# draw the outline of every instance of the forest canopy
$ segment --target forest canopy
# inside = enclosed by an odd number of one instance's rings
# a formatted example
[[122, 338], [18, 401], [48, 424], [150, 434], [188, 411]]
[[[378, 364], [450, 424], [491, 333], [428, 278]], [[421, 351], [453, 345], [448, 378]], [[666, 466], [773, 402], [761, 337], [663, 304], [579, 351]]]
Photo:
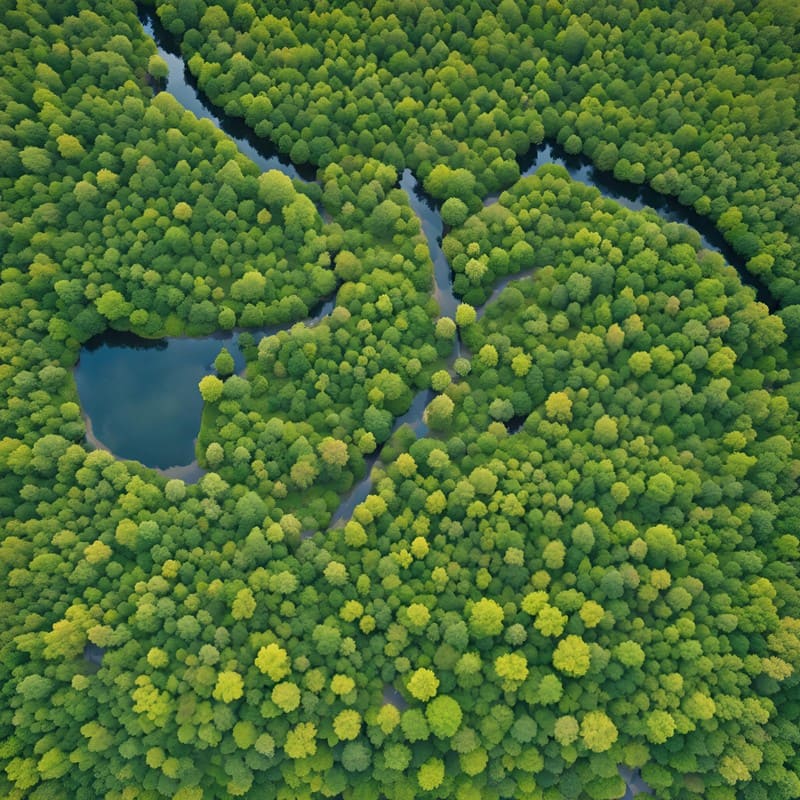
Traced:
[[[800, 796], [800, 544], [798, 203], [798, 11], [788, 2], [562, 2], [314, 4], [186, 0], [149, 3], [211, 104], [316, 176], [308, 182], [256, 167], [225, 133], [187, 111], [162, 87], [169, 70], [129, 0], [0, 2], [0, 576], [0, 795], [11, 800], [309, 798], [619, 799], [635, 771], [659, 799], [786, 800]], [[192, 484], [90, 446], [72, 371], [86, 342], [113, 329], [150, 339], [236, 330], [246, 365], [240, 374], [223, 348], [197, 387], [205, 404], [196, 447], [203, 477]], [[620, 179], [673, 197], [712, 221], [745, 263], [745, 280], [691, 228], [612, 201], [553, 165], [520, 179], [524, 157], [547, 140]], [[440, 314], [429, 241], [399, 180], [407, 168], [422, 182], [446, 227], [442, 247], [460, 304], [450, 317]], [[774, 310], [757, 301], [747, 271], [770, 287]], [[333, 309], [313, 325], [303, 321], [329, 296]], [[416, 428], [399, 423], [419, 405]]]

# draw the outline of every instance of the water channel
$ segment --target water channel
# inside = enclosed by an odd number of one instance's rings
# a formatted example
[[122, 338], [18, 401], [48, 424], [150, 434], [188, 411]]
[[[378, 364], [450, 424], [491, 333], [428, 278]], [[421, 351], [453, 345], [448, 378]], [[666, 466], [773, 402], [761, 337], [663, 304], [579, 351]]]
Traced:
[[[221, 332], [205, 338], [170, 338], [148, 341], [132, 334], [109, 331], [85, 344], [75, 374], [90, 444], [159, 469], [165, 475], [195, 482], [203, 473], [195, 459], [195, 443], [203, 404], [197, 388], [198, 381], [212, 370], [212, 362], [223, 345], [234, 358], [238, 372], [245, 364], [238, 344], [239, 332]], [[561, 164], [574, 179], [599, 188], [602, 195], [632, 209], [653, 208], [665, 219], [690, 225], [698, 231], [703, 246], [721, 253], [772, 309], [775, 305], [765, 288], [744, 270], [744, 264], [713, 225], [697, 213], [647, 187], [624, 183], [596, 169], [586, 158], [570, 156], [555, 144], [546, 144], [532, 150], [520, 163], [522, 177], [532, 175], [544, 164]], [[155, 39], [159, 54], [169, 66], [164, 88], [199, 118], [207, 119], [231, 137], [239, 149], [263, 170], [279, 169], [295, 180], [313, 180], [313, 169], [299, 169], [251, 132], [242, 122], [225, 116], [204, 97], [182, 60], [177, 44], [150, 11], [140, 11], [144, 30]], [[399, 183], [419, 219], [434, 267], [434, 295], [444, 316], [454, 317], [459, 301], [453, 290], [452, 273], [441, 247], [445, 228], [436, 203], [429, 197], [410, 170], [403, 171]], [[344, 520], [368, 492], [374, 456], [369, 462], [366, 477], [343, 498], [333, 520]], [[396, 421], [394, 430], [402, 424], [411, 424], [420, 436], [428, 432], [421, 415], [431, 395], [426, 389], [415, 397], [408, 412]], [[509, 282], [525, 277], [527, 273], [507, 276], [497, 283], [485, 305], [477, 309], [478, 315], [495, 300]], [[329, 298], [305, 324], [314, 324], [329, 314], [336, 302]], [[282, 328], [273, 328], [251, 333], [257, 340]], [[457, 346], [450, 362], [461, 353]], [[489, 197], [484, 205], [498, 200]]]

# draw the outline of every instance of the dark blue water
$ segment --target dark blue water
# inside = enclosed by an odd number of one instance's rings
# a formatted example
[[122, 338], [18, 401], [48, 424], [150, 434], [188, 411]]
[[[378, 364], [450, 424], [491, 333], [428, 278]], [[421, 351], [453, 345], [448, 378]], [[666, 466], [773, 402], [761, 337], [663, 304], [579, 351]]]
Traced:
[[[187, 480], [195, 480], [203, 473], [195, 467], [195, 440], [199, 431], [203, 403], [197, 384], [206, 374], [214, 374], [213, 362], [223, 346], [233, 355], [237, 374], [245, 368], [245, 361], [239, 346], [240, 332], [221, 333], [202, 338], [170, 338], [147, 340], [130, 333], [108, 331], [84, 344], [74, 374], [89, 433], [87, 437], [94, 446], [106, 448], [119, 458], [136, 460]], [[305, 324], [314, 325], [332, 312], [336, 300], [330, 297]], [[249, 332], [255, 341], [292, 326], [286, 325]], [[192, 469], [169, 469], [188, 466]]]
[[164, 469], [189, 464], [195, 459], [194, 441], [198, 434], [203, 402], [196, 386], [202, 377], [213, 372], [213, 361], [224, 345], [236, 359], [237, 371], [243, 368], [244, 360], [232, 334], [226, 337], [197, 339], [177, 338], [148, 341], [135, 335], [110, 331], [84, 345], [74, 374], [84, 413], [90, 420], [94, 440], [119, 457], [137, 460], [147, 465]]

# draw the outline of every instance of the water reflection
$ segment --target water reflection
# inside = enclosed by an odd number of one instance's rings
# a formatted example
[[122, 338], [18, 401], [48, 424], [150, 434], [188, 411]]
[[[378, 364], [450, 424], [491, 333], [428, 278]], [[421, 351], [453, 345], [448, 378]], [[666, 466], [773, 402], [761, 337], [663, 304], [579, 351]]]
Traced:
[[[640, 185], [616, 179], [612, 173], [601, 171], [585, 156], [570, 155], [556, 143], [544, 143], [528, 152], [520, 161], [521, 177], [529, 177], [545, 164], [556, 164], [565, 168], [572, 179], [597, 188], [602, 196], [632, 210], [653, 209], [662, 220], [684, 224], [694, 229], [698, 234], [703, 248], [720, 253], [738, 272], [743, 283], [755, 289], [757, 299], [774, 311], [778, 306], [765, 283], [746, 269], [745, 259], [736, 252], [709, 218], [702, 216], [691, 207], [683, 205], [675, 198], [658, 192], [646, 185]], [[485, 199], [484, 206], [498, 201], [496, 196]]]
[[407, 195], [412, 209], [419, 219], [422, 231], [427, 241], [432, 262], [434, 266], [434, 293], [442, 315], [454, 318], [458, 302], [453, 291], [453, 276], [448, 262], [441, 248], [444, 231], [444, 226], [438, 205], [425, 191], [412, 172], [408, 168], [401, 175], [400, 185]]
[[[84, 345], [75, 375], [87, 424], [89, 441], [123, 458], [131, 458], [175, 476], [195, 480], [203, 473], [194, 459], [194, 445], [203, 405], [196, 383], [212, 369], [213, 360], [224, 345], [234, 358], [237, 372], [244, 368], [244, 359], [238, 345], [238, 333], [221, 333], [200, 339], [174, 338], [149, 341], [131, 334], [110, 331]], [[665, 219], [694, 226], [704, 247], [721, 253], [756, 290], [758, 298], [775, 307], [765, 287], [744, 270], [744, 264], [708, 219], [647, 187], [622, 182], [596, 169], [587, 158], [567, 155], [557, 144], [546, 144], [534, 149], [520, 162], [523, 175], [530, 175], [547, 163], [563, 165], [573, 179], [595, 186], [604, 196], [635, 210], [650, 206]], [[276, 168], [295, 179], [313, 178], [313, 168], [297, 168], [239, 120], [227, 117], [206, 101], [183, 62], [176, 43], [151, 12], [140, 11], [145, 30], [155, 39], [159, 53], [170, 69], [164, 86], [184, 107], [229, 134], [240, 150], [264, 170]], [[437, 203], [429, 197], [409, 169], [399, 179], [414, 212], [418, 215], [434, 267], [434, 292], [442, 314], [453, 318], [459, 302], [453, 291], [453, 276], [441, 247], [444, 228]], [[410, 423], [419, 437], [427, 432], [421, 415], [431, 395], [420, 391], [407, 414], [395, 422], [395, 428]], [[347, 494], [335, 518], [344, 519], [371, 489], [370, 471], [377, 455], [369, 462], [366, 477]], [[487, 304], [477, 309], [479, 316], [508, 283], [525, 275], [508, 275], [496, 284]], [[336, 301], [330, 298], [306, 324], [314, 324], [332, 311]], [[253, 333], [254, 341], [291, 326], [284, 324]], [[457, 346], [449, 366], [452, 373], [452, 360], [461, 353]]]
[[96, 443], [122, 458], [137, 460], [149, 466], [165, 469], [189, 464], [195, 460], [194, 443], [198, 432], [203, 403], [197, 387], [201, 378], [213, 370], [213, 361], [224, 345], [231, 353], [239, 370], [244, 366], [244, 360], [231, 334], [201, 339], [175, 338], [151, 341], [129, 334], [110, 331], [86, 343], [74, 373], [82, 407], [91, 427], [90, 433]]

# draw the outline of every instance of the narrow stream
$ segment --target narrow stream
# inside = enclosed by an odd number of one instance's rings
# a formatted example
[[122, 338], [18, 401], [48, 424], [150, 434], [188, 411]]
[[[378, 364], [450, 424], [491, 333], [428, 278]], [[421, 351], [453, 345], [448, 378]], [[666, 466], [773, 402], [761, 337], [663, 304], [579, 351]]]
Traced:
[[199, 88], [196, 80], [184, 63], [177, 41], [163, 26], [154, 11], [137, 6], [140, 21], [145, 31], [155, 42], [158, 53], [167, 64], [169, 71], [162, 88], [174, 96], [183, 107], [190, 111], [199, 119], [207, 119], [234, 141], [240, 151], [249, 158], [264, 171], [273, 169], [280, 170], [293, 179], [309, 182], [314, 180], [316, 169], [312, 166], [298, 167], [286, 156], [279, 154], [268, 141], [259, 137], [242, 121], [225, 115], [213, 106]]
[[[194, 445], [203, 404], [196, 383], [212, 370], [212, 361], [224, 345], [234, 358], [237, 373], [245, 367], [238, 343], [240, 332], [221, 332], [205, 338], [168, 338], [152, 342], [129, 334], [109, 331], [85, 344], [75, 371], [90, 443], [109, 450], [121, 458], [133, 458], [158, 469], [166, 475], [195, 481], [204, 473], [195, 460]], [[530, 176], [546, 163], [561, 164], [573, 179], [595, 186], [603, 196], [635, 210], [650, 206], [665, 219], [695, 227], [705, 248], [721, 253], [770, 308], [776, 307], [765, 286], [744, 270], [744, 264], [708, 219], [647, 187], [624, 183], [596, 169], [586, 158], [570, 156], [555, 144], [546, 144], [532, 150], [521, 162], [522, 176]], [[296, 181], [314, 180], [313, 167], [297, 168], [240, 121], [226, 116], [205, 98], [183, 62], [176, 40], [166, 31], [152, 11], [139, 9], [140, 19], [169, 68], [164, 88], [199, 118], [207, 119], [231, 137], [241, 151], [263, 170], [278, 169]], [[459, 301], [454, 292], [451, 271], [441, 247], [445, 228], [436, 204], [410, 170], [403, 171], [399, 182], [420, 221], [434, 267], [434, 293], [443, 316], [454, 318]], [[333, 521], [345, 519], [369, 492], [371, 471], [381, 451], [370, 457], [366, 476], [349, 491], [334, 514]], [[407, 413], [395, 421], [393, 432], [406, 422], [421, 436], [428, 432], [421, 415], [433, 394], [425, 389], [416, 395]], [[506, 276], [496, 283], [486, 303], [476, 309], [479, 317], [510, 282], [529, 276], [528, 272]], [[335, 299], [328, 299], [305, 324], [315, 324], [333, 310]], [[257, 340], [292, 326], [286, 325], [249, 333]], [[448, 364], [451, 374], [453, 362], [462, 352], [458, 340]], [[498, 199], [488, 198], [485, 205]]]
[[[682, 204], [674, 197], [662, 194], [648, 186], [617, 180], [612, 173], [601, 171], [585, 155], [575, 156], [569, 154], [557, 143], [543, 143], [520, 159], [521, 177], [530, 177], [544, 164], [556, 164], [563, 167], [573, 180], [592, 186], [599, 190], [602, 196], [632, 210], [652, 209], [664, 220], [683, 224], [696, 230], [705, 249], [719, 253], [739, 273], [742, 283], [754, 289], [757, 300], [763, 303], [773, 312], [781, 306], [761, 279], [747, 270], [744, 258], [736, 252], [709, 218], [701, 215], [692, 208]], [[483, 201], [485, 207], [499, 200], [496, 195]]]
[[[380, 447], [366, 459], [366, 472], [363, 478], [359, 481], [342, 497], [339, 505], [332, 515], [329, 526], [334, 526], [342, 524], [352, 517], [355, 507], [365, 500], [370, 493], [373, 484], [372, 475], [373, 468], [382, 454], [384, 447]], [[427, 435], [429, 429], [423, 418], [423, 411], [436, 394], [431, 389], [422, 389], [414, 398], [407, 412], [401, 416], [396, 418], [393, 425], [389, 440], [399, 428], [406, 424], [410, 426], [418, 439]]]

